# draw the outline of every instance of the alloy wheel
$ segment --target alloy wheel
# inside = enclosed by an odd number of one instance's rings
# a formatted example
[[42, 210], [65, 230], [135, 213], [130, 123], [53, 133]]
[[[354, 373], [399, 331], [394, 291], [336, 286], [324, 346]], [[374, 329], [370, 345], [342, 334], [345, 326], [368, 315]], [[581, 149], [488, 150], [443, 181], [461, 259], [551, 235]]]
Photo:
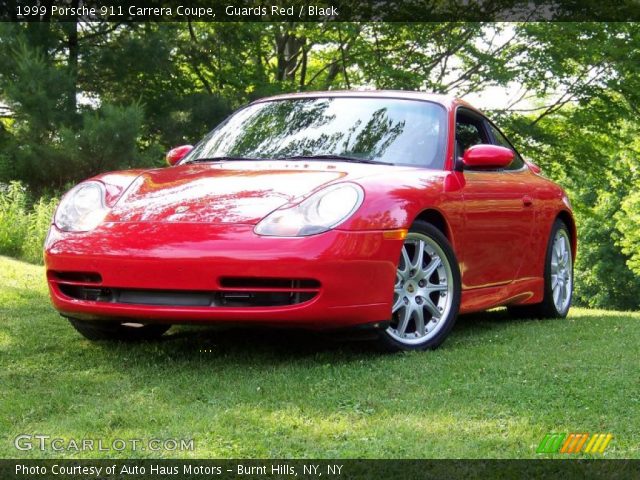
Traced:
[[447, 257], [438, 243], [428, 236], [415, 232], [410, 232], [403, 246], [397, 271], [392, 312], [392, 321], [386, 332], [392, 337], [403, 344], [412, 345], [423, 343], [434, 337], [443, 326], [450, 313], [453, 297], [453, 278], [451, 266]]
[[551, 286], [553, 297], [554, 306], [559, 313], [563, 314], [568, 310], [571, 299], [573, 284], [573, 272], [570, 242], [567, 234], [564, 229], [559, 229], [556, 234], [554, 240], [551, 255]]

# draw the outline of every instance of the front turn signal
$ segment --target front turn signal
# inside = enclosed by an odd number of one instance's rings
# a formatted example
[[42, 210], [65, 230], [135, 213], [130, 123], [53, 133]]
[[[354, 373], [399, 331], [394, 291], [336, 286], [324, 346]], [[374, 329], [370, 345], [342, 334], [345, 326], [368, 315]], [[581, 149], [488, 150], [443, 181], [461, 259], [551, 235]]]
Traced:
[[408, 233], [408, 229], [398, 229], [396, 230], [388, 230], [383, 232], [383, 238], [387, 240], [402, 240], [406, 239]]

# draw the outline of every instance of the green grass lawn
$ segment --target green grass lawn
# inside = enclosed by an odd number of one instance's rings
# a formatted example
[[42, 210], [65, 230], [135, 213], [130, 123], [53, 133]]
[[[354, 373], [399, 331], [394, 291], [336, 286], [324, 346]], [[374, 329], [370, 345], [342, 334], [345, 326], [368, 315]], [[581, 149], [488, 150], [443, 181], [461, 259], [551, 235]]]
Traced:
[[0, 257], [0, 458], [78, 457], [77, 452], [16, 451], [14, 436], [24, 433], [66, 438], [112, 439], [194, 438], [194, 452], [84, 452], [83, 457], [125, 457], [270, 458], [327, 457], [412, 458], [540, 458], [534, 450], [546, 432], [610, 432], [615, 436], [604, 456], [640, 458], [640, 314], [574, 309], [568, 320], [540, 321], [511, 320], [501, 311], [460, 318], [449, 339], [435, 352], [385, 355], [363, 342], [341, 342], [310, 333], [241, 329], [222, 331], [210, 328], [174, 327], [162, 341], [142, 344], [91, 343], [80, 336], [49, 305], [43, 268]]

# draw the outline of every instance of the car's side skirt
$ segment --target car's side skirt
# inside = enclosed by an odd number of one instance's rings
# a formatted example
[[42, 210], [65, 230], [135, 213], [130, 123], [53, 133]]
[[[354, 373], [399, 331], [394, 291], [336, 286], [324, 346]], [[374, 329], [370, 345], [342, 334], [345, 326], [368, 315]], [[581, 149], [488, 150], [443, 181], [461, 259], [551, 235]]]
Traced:
[[471, 289], [462, 291], [462, 295], [460, 313], [469, 313], [481, 311], [496, 307], [508, 305], [533, 304], [541, 302], [543, 298], [544, 286], [544, 280], [541, 278], [526, 278], [517, 280], [506, 285], [493, 287]]

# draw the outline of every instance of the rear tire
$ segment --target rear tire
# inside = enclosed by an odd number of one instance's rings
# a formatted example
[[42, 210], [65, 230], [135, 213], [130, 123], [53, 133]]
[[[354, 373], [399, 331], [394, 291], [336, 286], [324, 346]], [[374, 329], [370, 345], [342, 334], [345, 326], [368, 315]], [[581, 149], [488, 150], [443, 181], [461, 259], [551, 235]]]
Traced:
[[435, 349], [444, 341], [454, 325], [460, 305], [461, 282], [458, 263], [453, 250], [445, 235], [432, 225], [423, 221], [415, 221], [404, 243], [398, 265], [394, 293], [391, 322], [388, 328], [380, 332], [379, 342], [386, 351], [403, 351]]
[[76, 330], [86, 338], [92, 341], [128, 341], [132, 342], [149, 340], [153, 340], [161, 337], [172, 325], [162, 324], [132, 324], [116, 322], [100, 321], [86, 321], [74, 318], [68, 318], [69, 321]]
[[569, 230], [563, 220], [557, 219], [553, 225], [547, 246], [544, 275], [544, 295], [543, 300], [540, 304], [507, 307], [510, 315], [516, 318], [566, 318], [571, 305], [573, 290], [573, 256]]

